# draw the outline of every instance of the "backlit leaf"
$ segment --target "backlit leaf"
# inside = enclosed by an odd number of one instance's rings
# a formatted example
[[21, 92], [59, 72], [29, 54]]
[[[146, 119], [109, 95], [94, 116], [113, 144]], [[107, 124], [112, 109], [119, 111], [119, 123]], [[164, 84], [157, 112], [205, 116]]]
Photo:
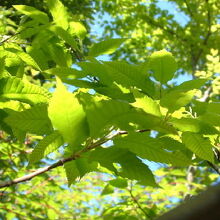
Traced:
[[125, 42], [126, 39], [107, 39], [109, 40], [102, 41], [93, 45], [90, 50], [89, 52], [89, 56], [94, 56], [94, 57], [105, 54], [110, 54], [115, 52], [120, 46], [123, 42]]
[[191, 101], [196, 92], [196, 90], [191, 90], [187, 92], [179, 90], [175, 91], [173, 91], [169, 92], [163, 96], [160, 102], [160, 105], [164, 107], [168, 108], [169, 112], [173, 112], [186, 105]]
[[16, 100], [31, 104], [43, 103], [48, 102], [48, 101], [51, 96], [52, 95], [43, 88], [33, 84], [27, 82], [23, 82], [21, 79], [14, 77], [7, 77], [9, 78], [4, 78], [0, 79], [0, 98], [8, 100]]
[[177, 70], [177, 65], [174, 58], [171, 53], [166, 51], [167, 50], [162, 50], [160, 51], [154, 52], [149, 58], [149, 67], [153, 72], [154, 73], [153, 75], [157, 81], [158, 79], [158, 81], [163, 84], [172, 79], [176, 70]]
[[189, 149], [199, 157], [202, 159], [207, 160], [211, 162], [214, 162], [214, 155], [212, 150], [212, 146], [209, 140], [202, 137], [202, 135], [189, 132], [184, 132], [182, 135], [182, 140], [186, 147]]
[[53, 19], [56, 24], [56, 25], [60, 26], [64, 29], [66, 30], [68, 27], [68, 14], [65, 7], [64, 6], [61, 1], [57, 0], [46, 0], [48, 7], [53, 17]]
[[72, 147], [77, 148], [78, 148], [81, 143], [87, 138], [89, 132], [85, 113], [82, 106], [79, 103], [75, 95], [67, 91], [65, 87], [60, 80], [58, 80], [57, 87], [49, 104], [48, 110], [49, 116], [51, 120], [54, 127], [59, 130], [61, 134], [62, 134], [65, 142], [69, 143]]
[[69, 186], [78, 178], [80, 178], [81, 179], [85, 174], [90, 172], [98, 170], [97, 169], [97, 163], [95, 162], [88, 162], [87, 158], [79, 158], [79, 159], [65, 163], [64, 166], [64, 167], [66, 174]]

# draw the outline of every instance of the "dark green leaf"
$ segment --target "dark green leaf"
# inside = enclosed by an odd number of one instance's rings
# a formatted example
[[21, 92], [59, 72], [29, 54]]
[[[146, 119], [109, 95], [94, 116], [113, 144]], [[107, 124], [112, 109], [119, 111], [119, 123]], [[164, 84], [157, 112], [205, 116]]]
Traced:
[[119, 163], [121, 167], [117, 173], [121, 176], [132, 180], [133, 179], [137, 180], [140, 184], [152, 186], [154, 187], [157, 186], [152, 173], [151, 171], [146, 164], [144, 164], [141, 160], [136, 157], [136, 155], [130, 152], [125, 149], [122, 149], [114, 147], [111, 147], [107, 148], [99, 148], [95, 150], [91, 153], [90, 158], [92, 161], [96, 161], [100, 163], [100, 164], [108, 169], [113, 170], [117, 168], [114, 168], [114, 163]]
[[55, 151], [56, 150], [63, 144], [63, 140], [62, 137], [58, 131], [54, 131], [54, 132], [50, 134], [45, 137], [37, 144], [29, 157], [29, 163], [34, 163], [39, 161], [48, 154]]

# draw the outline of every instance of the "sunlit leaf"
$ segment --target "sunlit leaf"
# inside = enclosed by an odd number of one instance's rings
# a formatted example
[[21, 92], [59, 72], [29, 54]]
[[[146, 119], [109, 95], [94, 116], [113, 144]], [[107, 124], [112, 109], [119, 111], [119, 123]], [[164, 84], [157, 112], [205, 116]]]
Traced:
[[89, 56], [94, 56], [94, 57], [105, 54], [109, 54], [113, 53], [119, 48], [122, 43], [126, 41], [126, 39], [110, 39], [94, 44], [91, 48], [89, 52]]
[[65, 87], [60, 80], [58, 80], [57, 87], [49, 104], [48, 110], [49, 116], [51, 120], [54, 127], [59, 130], [63, 137], [65, 142], [69, 143], [71, 145], [75, 148], [78, 148], [81, 143], [87, 138], [88, 134], [88, 127], [85, 113], [82, 106], [79, 103], [75, 95], [67, 91]]
[[45, 89], [33, 84], [27, 82], [23, 82], [21, 79], [14, 77], [7, 77], [9, 78], [4, 78], [0, 79], [0, 98], [8, 100], [16, 100], [31, 104], [43, 103], [48, 102], [48, 101], [51, 96], [51, 94], [45, 90]]
[[33, 7], [25, 5], [13, 5], [14, 8], [23, 14], [24, 14], [32, 18], [33, 19], [38, 21], [44, 24], [49, 22], [49, 18], [48, 18], [47, 14]]
[[68, 27], [68, 14], [66, 9], [62, 3], [61, 1], [57, 0], [48, 0], [46, 1], [50, 11], [53, 17], [54, 22], [59, 26], [60, 26], [64, 29], [66, 30]]
[[207, 160], [211, 162], [214, 162], [214, 155], [212, 150], [212, 146], [209, 140], [202, 137], [202, 135], [188, 132], [184, 132], [182, 135], [182, 140], [186, 147], [196, 154], [199, 157], [205, 160]]
[[174, 58], [171, 53], [166, 51], [167, 50], [162, 50], [160, 51], [154, 52], [149, 58], [149, 67], [153, 72], [154, 73], [153, 75], [157, 81], [158, 79], [158, 81], [163, 84], [172, 79], [176, 70], [177, 70], [177, 65]]

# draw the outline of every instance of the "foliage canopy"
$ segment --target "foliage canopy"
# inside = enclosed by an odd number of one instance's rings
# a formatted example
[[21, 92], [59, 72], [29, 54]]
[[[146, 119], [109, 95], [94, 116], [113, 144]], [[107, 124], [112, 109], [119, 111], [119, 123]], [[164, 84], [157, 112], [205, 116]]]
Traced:
[[[154, 2], [143, 4], [136, 0], [131, 7], [129, 1], [103, 1], [95, 6], [103, 9], [114, 17], [111, 33], [115, 32], [122, 38], [110, 38], [102, 40], [88, 48], [88, 33], [78, 17], [73, 17], [61, 1], [47, 0], [43, 11], [30, 5], [13, 5], [16, 14], [21, 15], [19, 23], [8, 16], [9, 9], [1, 8], [2, 18], [0, 53], [0, 111], [1, 147], [0, 169], [1, 176], [0, 187], [16, 194], [9, 197], [4, 190], [0, 195], [2, 200], [0, 218], [8, 219], [29, 217], [35, 219], [47, 218], [52, 219], [67, 219], [73, 215], [71, 209], [75, 210], [74, 219], [88, 218], [90, 214], [95, 217], [89, 208], [90, 198], [86, 191], [92, 189], [93, 196], [100, 190], [103, 197], [114, 193], [120, 195], [121, 201], [114, 201], [114, 205], [108, 203], [108, 196], [100, 198], [99, 203], [104, 204], [100, 213], [94, 201], [92, 212], [105, 219], [152, 219], [164, 212], [172, 204], [172, 200], [183, 200], [186, 193], [192, 194], [217, 180], [217, 175], [211, 172], [209, 167], [217, 169], [219, 149], [220, 108], [219, 95], [219, 65], [217, 29], [217, 1], [201, 3], [198, 10], [202, 17], [191, 12], [194, 8], [193, 1], [172, 1], [191, 18], [184, 28]], [[193, 74], [193, 79], [177, 85], [173, 80], [183, 70]], [[77, 190], [81, 193], [75, 194], [76, 204], [72, 204], [71, 193], [63, 205], [63, 199], [66, 195], [67, 185], [64, 178], [68, 179], [69, 192]], [[195, 171], [191, 180], [184, 178], [187, 166]], [[112, 61], [99, 60], [99, 55], [108, 54], [112, 56]], [[163, 164], [160, 169], [152, 172], [151, 163]], [[102, 186], [96, 191], [95, 184]], [[12, 202], [18, 211], [14, 212]], [[134, 17], [137, 23], [130, 22]], [[106, 34], [110, 27], [105, 26]], [[139, 209], [132, 208], [134, 203]], [[196, 26], [201, 22], [201, 28]], [[147, 199], [148, 194], [152, 200]], [[167, 196], [171, 201], [166, 201]], [[28, 210], [27, 214], [22, 209]], [[153, 42], [148, 46], [149, 41]]]

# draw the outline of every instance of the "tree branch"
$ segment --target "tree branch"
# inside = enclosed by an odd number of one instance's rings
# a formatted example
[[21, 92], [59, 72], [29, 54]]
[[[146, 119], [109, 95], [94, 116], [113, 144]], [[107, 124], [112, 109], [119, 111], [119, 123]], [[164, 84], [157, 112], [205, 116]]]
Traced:
[[[55, 163], [49, 166], [42, 168], [39, 169], [34, 172], [19, 178], [15, 178], [17, 179], [1, 182], [0, 183], [0, 188], [4, 188], [5, 187], [10, 186], [23, 182], [30, 180], [35, 177], [39, 175], [47, 172], [55, 168], [62, 166], [66, 163], [70, 161], [76, 160], [76, 159], [80, 158], [82, 154], [91, 150], [103, 144], [117, 136], [120, 135], [128, 134], [128, 132], [126, 131], [118, 131], [117, 133], [113, 134], [111, 134], [101, 139], [94, 143], [93, 143], [79, 151], [75, 153], [69, 157], [62, 159]], [[136, 132], [141, 132], [139, 133], [150, 131], [149, 129], [144, 129], [146, 130], [139, 130]]]
[[100, 141], [100, 140], [93, 144], [75, 153], [71, 156], [60, 160], [57, 162], [49, 166], [42, 168], [39, 169], [32, 173], [19, 178], [17, 178], [13, 180], [2, 182], [0, 184], [0, 188], [2, 188], [13, 185], [30, 180], [36, 176], [37, 176], [46, 172], [47, 172], [52, 169], [62, 166], [66, 163], [70, 161], [76, 160], [76, 159], [81, 157], [81, 154], [95, 148], [95, 147], [99, 146], [104, 143], [108, 141], [110, 139], [106, 139], [102, 141]]

